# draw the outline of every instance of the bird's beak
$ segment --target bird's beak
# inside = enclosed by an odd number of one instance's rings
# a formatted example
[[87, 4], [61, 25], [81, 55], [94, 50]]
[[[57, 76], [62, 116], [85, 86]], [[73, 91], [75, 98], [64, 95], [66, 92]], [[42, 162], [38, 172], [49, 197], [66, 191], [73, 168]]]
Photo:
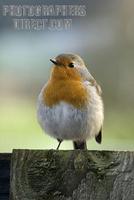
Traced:
[[55, 59], [50, 59], [51, 62], [56, 65], [58, 64]]

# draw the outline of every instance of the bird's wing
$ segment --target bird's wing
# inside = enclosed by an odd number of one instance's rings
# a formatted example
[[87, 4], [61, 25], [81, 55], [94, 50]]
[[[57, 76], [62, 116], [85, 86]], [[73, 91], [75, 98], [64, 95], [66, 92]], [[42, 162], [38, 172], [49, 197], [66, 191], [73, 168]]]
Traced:
[[102, 92], [101, 88], [94, 78], [86, 67], [81, 68], [81, 67], [78, 68], [77, 66], [77, 69], [79, 72], [82, 78], [82, 79], [86, 85], [90, 84], [90, 85], [95, 87], [97, 91], [98, 95], [100, 95], [101, 97]]
[[99, 85], [93, 77], [94, 76], [90, 77], [91, 78], [83, 82], [87, 83], [85, 84], [88, 85], [88, 84], [96, 88], [96, 90], [99, 96], [100, 95], [101, 97], [102, 91], [100, 85]]
[[87, 69], [88, 68], [84, 68], [83, 74], [84, 76], [85, 81], [88, 81], [90, 84], [91, 85], [95, 87], [97, 91], [98, 95], [100, 95], [101, 97], [102, 91], [100, 86], [95, 79]]
[[95, 86], [98, 94], [99, 95], [101, 96], [102, 92], [100, 85], [96, 82], [96, 80], [92, 77], [93, 78], [89, 80], [91, 81], [89, 81], [93, 87], [94, 86]]

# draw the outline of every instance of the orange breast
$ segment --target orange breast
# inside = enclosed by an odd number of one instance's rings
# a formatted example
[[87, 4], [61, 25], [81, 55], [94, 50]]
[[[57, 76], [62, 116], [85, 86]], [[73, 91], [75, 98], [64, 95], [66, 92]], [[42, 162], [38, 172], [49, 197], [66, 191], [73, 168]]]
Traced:
[[72, 105], [77, 108], [81, 108], [84, 107], [88, 99], [87, 98], [87, 91], [85, 87], [83, 85], [81, 79], [75, 71], [71, 69], [58, 67], [55, 67], [52, 72], [52, 74], [51, 78], [48, 83], [43, 92], [43, 100], [45, 104], [46, 105], [50, 107], [59, 103], [62, 101], [66, 102]]
[[61, 101], [64, 101], [70, 104], [71, 104], [77, 108], [80, 108], [84, 106], [87, 101], [87, 92], [85, 88], [83, 86], [81, 82], [77, 81], [62, 81], [62, 80], [57, 82], [53, 81], [50, 81], [46, 87], [43, 93], [43, 98], [45, 105], [46, 105], [50, 107], [57, 104]]

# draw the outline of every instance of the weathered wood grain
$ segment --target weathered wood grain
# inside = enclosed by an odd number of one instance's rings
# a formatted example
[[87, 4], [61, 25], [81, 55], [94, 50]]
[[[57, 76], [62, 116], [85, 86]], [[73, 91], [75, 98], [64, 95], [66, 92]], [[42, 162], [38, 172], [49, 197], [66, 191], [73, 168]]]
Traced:
[[10, 166], [11, 154], [1, 153], [0, 156], [0, 200], [9, 200], [9, 191], [10, 175]]
[[87, 151], [77, 150], [73, 151], [37, 150], [14, 150], [12, 158], [11, 185], [11, 200], [134, 200], [134, 152], [123, 152], [101, 151]]

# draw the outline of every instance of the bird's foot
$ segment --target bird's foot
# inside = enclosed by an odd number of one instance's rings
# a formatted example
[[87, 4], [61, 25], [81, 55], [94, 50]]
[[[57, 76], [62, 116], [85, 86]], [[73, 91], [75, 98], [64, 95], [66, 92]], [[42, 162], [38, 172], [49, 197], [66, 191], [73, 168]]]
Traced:
[[75, 149], [81, 149], [86, 150], [87, 148], [87, 146], [86, 141], [73, 141], [74, 150]]
[[56, 150], [59, 150], [59, 148], [63, 140], [59, 139], [57, 139], [59, 143]]

